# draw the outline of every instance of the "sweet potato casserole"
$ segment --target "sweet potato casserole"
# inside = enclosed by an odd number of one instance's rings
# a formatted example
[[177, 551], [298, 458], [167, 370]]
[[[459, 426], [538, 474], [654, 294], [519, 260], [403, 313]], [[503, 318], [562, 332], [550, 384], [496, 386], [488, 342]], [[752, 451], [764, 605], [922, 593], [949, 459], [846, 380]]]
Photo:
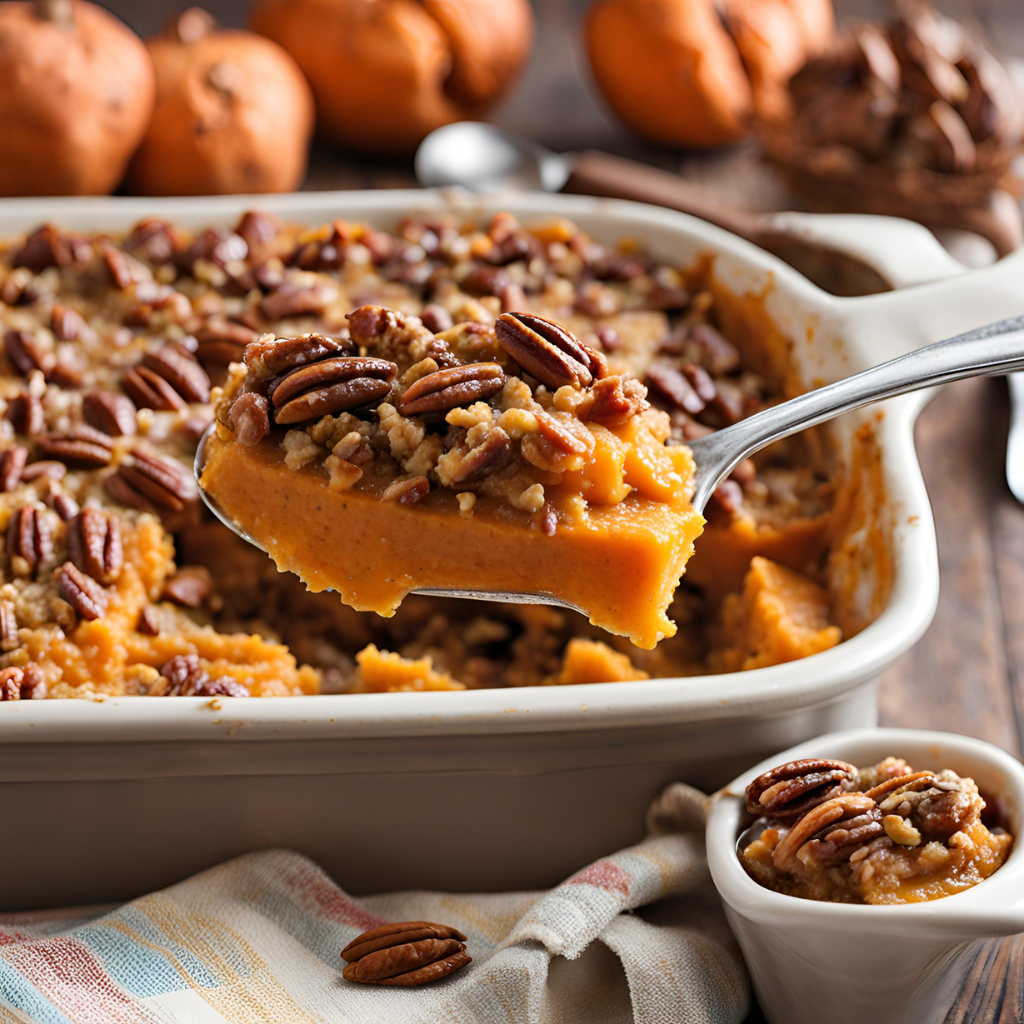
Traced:
[[[851, 498], [831, 482], [827, 454], [814, 437], [786, 441], [739, 468], [709, 503], [704, 533], [668, 611], [677, 633], [646, 651], [563, 610], [410, 596], [390, 619], [348, 608], [333, 594], [313, 593], [205, 513], [191, 469], [198, 440], [218, 412], [221, 440], [259, 442], [273, 428], [278, 492], [265, 495], [268, 508], [304, 486], [343, 500], [371, 490], [386, 542], [391, 508], [425, 516], [440, 501], [450, 522], [483, 523], [492, 512], [512, 520], [549, 574], [571, 571], [553, 546], [598, 505], [657, 499], [674, 508], [689, 470], [684, 442], [736, 421], [796, 390], [785, 342], [755, 304], [735, 299], [716, 284], [712, 261], [684, 270], [659, 264], [629, 240], [609, 249], [563, 220], [525, 227], [503, 214], [488, 224], [408, 217], [391, 233], [340, 221], [310, 230], [250, 211], [233, 227], [191, 232], [157, 219], [145, 219], [123, 235], [77, 235], [46, 224], [0, 250], [2, 453], [0, 457], [0, 691], [5, 699], [106, 694], [253, 695], [447, 689], [609, 681], [739, 670], [784, 662], [831, 647], [842, 638], [841, 594], [827, 587], [826, 567], [837, 552], [837, 519], [850, 520]], [[519, 351], [509, 332], [547, 338], [577, 377], [566, 382]], [[427, 559], [458, 559], [461, 542], [426, 527], [416, 535]], [[320, 543], [345, 550], [354, 540], [328, 520]], [[614, 568], [601, 582], [608, 593], [623, 585]], [[623, 628], [650, 648], [659, 634]], [[399, 601], [386, 593], [374, 609], [389, 613]]]
[[978, 884], [1003, 864], [1014, 841], [1010, 834], [994, 822], [991, 830], [981, 817], [987, 806], [974, 781], [951, 770], [916, 771], [903, 759], [892, 757], [864, 770], [837, 760], [807, 759], [789, 762], [761, 775], [746, 788], [747, 810], [759, 818], [749, 833], [755, 837], [740, 850], [741, 861], [750, 875], [764, 886], [801, 898], [847, 903], [892, 904], [922, 902], [947, 896]]

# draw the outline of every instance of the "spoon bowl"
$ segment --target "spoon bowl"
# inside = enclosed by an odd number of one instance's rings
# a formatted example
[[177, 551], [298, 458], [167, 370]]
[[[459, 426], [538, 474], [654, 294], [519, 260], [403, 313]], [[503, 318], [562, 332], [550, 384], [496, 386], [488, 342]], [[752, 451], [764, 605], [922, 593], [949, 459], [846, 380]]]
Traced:
[[454, 123], [435, 130], [424, 139], [415, 155], [415, 171], [418, 181], [425, 187], [442, 187], [459, 186], [473, 192], [524, 190], [558, 192], [565, 186], [570, 174], [570, 160], [542, 147], [515, 136], [487, 123], [466, 121]]

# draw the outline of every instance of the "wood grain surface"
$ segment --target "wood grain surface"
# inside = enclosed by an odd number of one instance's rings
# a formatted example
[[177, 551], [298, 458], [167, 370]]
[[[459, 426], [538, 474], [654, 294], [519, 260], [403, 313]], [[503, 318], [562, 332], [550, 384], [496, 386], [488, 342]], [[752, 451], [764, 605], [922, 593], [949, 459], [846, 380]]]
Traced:
[[[1000, 380], [973, 380], [948, 387], [925, 408], [917, 428], [918, 451], [935, 512], [940, 554], [942, 591], [935, 621], [923, 640], [885, 675], [880, 690], [883, 723], [957, 731], [986, 739], [1020, 756], [1024, 742], [1024, 511], [1010, 495], [1003, 474], [1007, 408], [1005, 383]], [[714, 154], [682, 155], [653, 150], [635, 141], [608, 115], [591, 83], [579, 43], [579, 21], [590, 0], [534, 0], [538, 18], [537, 40], [529, 72], [495, 118], [501, 125], [560, 150], [599, 148], [671, 168], [704, 185], [710, 197], [756, 210], [797, 206], [748, 146]], [[1024, 1022], [1024, 937], [985, 943], [960, 1000], [948, 1019], [956, 1024]], [[400, 187], [415, 184], [408, 162], [380, 163], [318, 148], [311, 165], [307, 188]], [[1024, 58], [1024, 0], [948, 0], [939, 7], [980, 24], [1005, 52]], [[111, 0], [107, 5], [145, 35], [156, 31], [179, 4], [144, 0]], [[877, 16], [892, 8], [885, 0], [837, 0], [843, 17]], [[245, 0], [219, 0], [206, 4], [226, 24], [244, 25]], [[756, 1010], [749, 1020], [762, 1020]]]

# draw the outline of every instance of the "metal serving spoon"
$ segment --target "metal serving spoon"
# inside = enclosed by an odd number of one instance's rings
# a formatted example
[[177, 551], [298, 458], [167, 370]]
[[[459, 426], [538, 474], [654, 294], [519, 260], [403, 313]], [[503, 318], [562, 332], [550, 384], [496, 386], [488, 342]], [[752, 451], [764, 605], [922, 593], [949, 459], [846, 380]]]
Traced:
[[486, 123], [465, 121], [443, 126], [425, 137], [415, 156], [415, 170], [418, 182], [425, 187], [459, 186], [473, 192], [512, 190], [567, 192], [640, 201], [687, 213], [726, 229], [781, 258], [824, 289], [838, 295], [865, 295], [890, 290], [890, 285], [878, 271], [859, 259], [809, 240], [785, 223], [785, 215], [752, 213], [709, 200], [699, 188], [674, 173], [636, 161], [592, 150], [571, 154], [559, 154]]
[[[988, 325], [914, 351], [752, 415], [738, 423], [688, 444], [696, 464], [695, 488], [692, 503], [696, 511], [702, 511], [716, 488], [742, 461], [776, 441], [876, 401], [970, 377], [1002, 374], [1024, 369], [1024, 316]], [[415, 591], [422, 594], [516, 603], [551, 604], [581, 610], [548, 595], [448, 589]], [[206, 440], [214, 426], [210, 427], [200, 441], [193, 470], [203, 499], [216, 517], [237, 535], [262, 550], [262, 545], [228, 518], [211, 497], [203, 491], [200, 481]]]

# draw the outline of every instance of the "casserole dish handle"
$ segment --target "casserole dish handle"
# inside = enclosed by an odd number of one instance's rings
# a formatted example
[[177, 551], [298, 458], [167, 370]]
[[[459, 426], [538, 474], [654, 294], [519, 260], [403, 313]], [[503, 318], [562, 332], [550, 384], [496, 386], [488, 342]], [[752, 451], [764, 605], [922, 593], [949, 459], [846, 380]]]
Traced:
[[964, 274], [968, 269], [950, 254], [927, 228], [915, 222], [898, 217], [852, 214], [811, 214], [787, 211], [769, 215], [765, 218], [775, 228], [798, 236], [811, 245], [840, 252], [861, 261], [876, 271], [894, 289], [902, 289]]

